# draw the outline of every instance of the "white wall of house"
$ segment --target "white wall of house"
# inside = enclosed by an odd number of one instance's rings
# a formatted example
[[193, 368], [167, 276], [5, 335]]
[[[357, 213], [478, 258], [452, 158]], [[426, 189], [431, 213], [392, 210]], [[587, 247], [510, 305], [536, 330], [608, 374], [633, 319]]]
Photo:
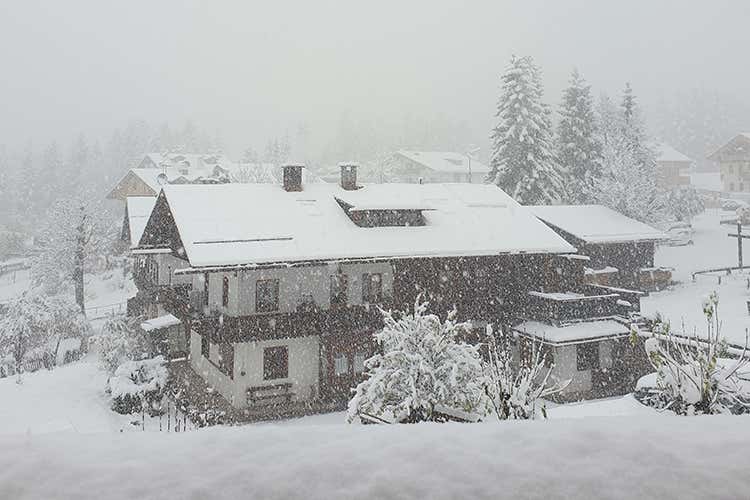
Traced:
[[[292, 383], [293, 401], [304, 401], [318, 398], [319, 368], [320, 364], [319, 353], [319, 336], [238, 343], [234, 343], [234, 360], [233, 379], [219, 369], [219, 345], [210, 344], [209, 359], [204, 358], [201, 352], [201, 336], [192, 330], [190, 350], [192, 368], [214, 389], [236, 408], [247, 407], [247, 388], [284, 383]], [[281, 379], [263, 380], [263, 354], [266, 347], [286, 346], [288, 350], [288, 377]]]
[[[305, 296], [310, 296], [319, 309], [330, 309], [331, 277], [340, 272], [348, 276], [348, 285], [347, 292], [349, 305], [362, 305], [362, 275], [368, 273], [380, 273], [382, 277], [382, 292], [384, 297], [392, 295], [393, 285], [393, 267], [385, 261], [376, 263], [362, 263], [340, 264], [271, 269], [245, 270], [234, 272], [217, 272], [209, 273], [209, 308], [231, 316], [238, 316], [260, 314], [256, 310], [256, 284], [258, 280], [279, 280], [279, 309], [273, 313], [288, 313], [295, 312]], [[204, 290], [204, 274], [192, 274], [193, 290], [200, 291]], [[224, 276], [229, 279], [229, 301], [226, 307], [222, 306]]]
[[[585, 370], [579, 371], [577, 364], [577, 346], [581, 344], [572, 344], [574, 345], [555, 346], [553, 350], [554, 354], [554, 367], [551, 376], [554, 380], [571, 380], [570, 384], [562, 393], [563, 395], [567, 394], [590, 391], [592, 388], [592, 377], [591, 370]], [[613, 361], [611, 356], [613, 340], [602, 340], [598, 341], [599, 347], [599, 364], [600, 368], [611, 368]]]

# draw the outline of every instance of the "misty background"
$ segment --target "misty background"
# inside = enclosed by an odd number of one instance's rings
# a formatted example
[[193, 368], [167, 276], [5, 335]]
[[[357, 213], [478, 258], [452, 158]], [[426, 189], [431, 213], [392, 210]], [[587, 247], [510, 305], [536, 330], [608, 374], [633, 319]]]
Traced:
[[[64, 2], [3, 0], [0, 18], [0, 169], [15, 176], [32, 164], [44, 171], [45, 161], [62, 163], [85, 150], [89, 167], [81, 174], [106, 189], [128, 170], [143, 152], [181, 144], [190, 149], [219, 149], [238, 160], [248, 147], [261, 154], [270, 141], [286, 138], [292, 145], [292, 156], [318, 166], [345, 160], [361, 160], [403, 147], [465, 151], [474, 145], [481, 147], [478, 156], [487, 161], [501, 74], [512, 54], [532, 56], [543, 71], [546, 101], [556, 110], [571, 71], [575, 66], [592, 86], [595, 97], [605, 92], [618, 102], [625, 84], [630, 81], [650, 133], [693, 157], [699, 169], [712, 168], [704, 156], [739, 131], [750, 128], [746, 49], [750, 44], [750, 4], [740, 1], [696, 2], [603, 1], [529, 2], [329, 2], [133, 1], [125, 3], [72, 0]], [[57, 149], [58, 160], [48, 158], [51, 144]]]

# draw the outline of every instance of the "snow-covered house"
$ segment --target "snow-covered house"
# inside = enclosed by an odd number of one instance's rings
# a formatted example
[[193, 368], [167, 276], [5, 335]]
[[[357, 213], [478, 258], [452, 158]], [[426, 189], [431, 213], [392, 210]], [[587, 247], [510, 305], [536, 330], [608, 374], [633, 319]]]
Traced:
[[587, 273], [589, 281], [594, 283], [647, 290], [665, 287], [671, 280], [671, 272], [667, 269], [654, 267], [654, 255], [656, 243], [666, 239], [666, 235], [659, 230], [639, 221], [635, 220], [602, 205], [542, 205], [530, 207], [536, 216], [578, 249], [579, 254], [589, 257]]
[[718, 165], [724, 193], [746, 193], [750, 192], [750, 132], [738, 134], [728, 142], [706, 157], [707, 159], [715, 161]]
[[354, 385], [363, 378], [364, 361], [374, 353], [373, 334], [383, 325], [379, 307], [408, 308], [421, 291], [427, 294], [433, 311], [442, 315], [455, 307], [461, 320], [472, 320], [479, 329], [487, 322], [510, 325], [529, 319], [552, 319], [555, 304], [543, 294], [571, 290], [581, 296], [572, 305], [578, 320], [594, 315], [602, 306], [616, 312], [630, 309], [620, 295], [604, 288], [584, 287], [583, 262], [575, 248], [496, 186], [464, 184], [358, 184], [356, 166], [343, 164], [339, 183], [303, 183], [301, 165], [284, 166], [282, 184], [164, 185], [134, 254], [141, 260], [138, 287], [154, 296], [159, 314], [172, 314], [182, 321], [188, 336], [191, 369], [238, 411], [257, 416], [299, 411], [311, 405], [345, 401]]
[[468, 155], [455, 152], [425, 151], [410, 151], [402, 150], [394, 153], [392, 159], [392, 173], [399, 182], [416, 183], [473, 183], [478, 184], [483, 183], [489, 171], [489, 167]]
[[129, 249], [137, 246], [152, 210], [156, 201], [156, 196], [130, 196], [126, 198], [125, 212], [121, 234], [121, 240]]
[[656, 154], [656, 159], [658, 178], [661, 185], [669, 188], [688, 185], [691, 183], [690, 172], [694, 161], [668, 144], [661, 142], [655, 142], [650, 145]]

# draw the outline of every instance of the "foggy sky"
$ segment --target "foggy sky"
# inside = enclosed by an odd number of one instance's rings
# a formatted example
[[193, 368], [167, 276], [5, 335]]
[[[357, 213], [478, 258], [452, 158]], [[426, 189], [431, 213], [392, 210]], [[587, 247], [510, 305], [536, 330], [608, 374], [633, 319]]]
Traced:
[[511, 54], [532, 55], [543, 69], [548, 101], [554, 106], [572, 68], [576, 65], [597, 91], [619, 93], [625, 81], [630, 81], [642, 101], [651, 102], [682, 88], [707, 87], [747, 99], [750, 3], [743, 1], [624, 1], [472, 2], [412, 1], [329, 2], [131, 1], [125, 2], [0, 0], [0, 143], [12, 147], [29, 140], [67, 139], [81, 132], [100, 140], [131, 118], [178, 124], [188, 119], [209, 132], [224, 137], [227, 149], [235, 154], [248, 144], [258, 147], [269, 137], [302, 122], [319, 133], [333, 129], [343, 112], [389, 119], [406, 114], [417, 116], [440, 114], [465, 122], [488, 136], [498, 92], [498, 77]]

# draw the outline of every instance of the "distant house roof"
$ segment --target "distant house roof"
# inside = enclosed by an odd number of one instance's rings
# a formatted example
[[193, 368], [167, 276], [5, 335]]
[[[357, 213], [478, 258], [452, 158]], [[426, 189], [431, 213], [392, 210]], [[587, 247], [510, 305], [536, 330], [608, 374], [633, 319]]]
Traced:
[[558, 228], [587, 243], [610, 243], [636, 241], [653, 241], [666, 239], [666, 235], [660, 231], [646, 224], [628, 217], [607, 207], [600, 205], [543, 205], [529, 207], [537, 217], [551, 226]]
[[[170, 210], [182, 247], [173, 250], [184, 255], [193, 267], [264, 265], [326, 260], [497, 255], [505, 253], [571, 253], [574, 248], [496, 186], [463, 184], [371, 184], [354, 191], [346, 191], [336, 184], [317, 183], [305, 185], [302, 192], [285, 192], [279, 185], [263, 184], [188, 185], [165, 185], [154, 210]], [[408, 200], [413, 205], [432, 209], [423, 213], [424, 226], [399, 226], [360, 227], [354, 223], [337, 198], [353, 206], [392, 207]]]
[[599, 320], [579, 322], [567, 325], [557, 326], [535, 321], [526, 321], [512, 328], [517, 332], [532, 337], [544, 343], [560, 344], [573, 343], [611, 337], [621, 337], [629, 334], [630, 330], [628, 326], [613, 320]]
[[[455, 152], [419, 151], [409, 151], [401, 150], [394, 153], [436, 172], [449, 173], [468, 173], [469, 165], [467, 155]], [[472, 157], [471, 162], [471, 169], [472, 173], [488, 173], [490, 168]]]
[[180, 320], [171, 314], [167, 314], [142, 322], [140, 326], [144, 331], [149, 332], [154, 330], [158, 330], [181, 324]]
[[693, 163], [692, 159], [677, 150], [668, 144], [661, 142], [652, 142], [650, 145], [656, 154], [656, 162], [670, 162], [689, 163]]
[[129, 224], [130, 244], [131, 248], [137, 246], [140, 240], [153, 208], [156, 202], [156, 197], [140, 196], [136, 197], [128, 197], [126, 201], [126, 211], [128, 218], [127, 223]]
[[745, 158], [750, 157], [750, 132], [744, 132], [736, 135], [729, 141], [707, 156], [707, 159], [715, 161], [721, 161], [721, 158], [726, 155], [733, 156], [739, 156]]

